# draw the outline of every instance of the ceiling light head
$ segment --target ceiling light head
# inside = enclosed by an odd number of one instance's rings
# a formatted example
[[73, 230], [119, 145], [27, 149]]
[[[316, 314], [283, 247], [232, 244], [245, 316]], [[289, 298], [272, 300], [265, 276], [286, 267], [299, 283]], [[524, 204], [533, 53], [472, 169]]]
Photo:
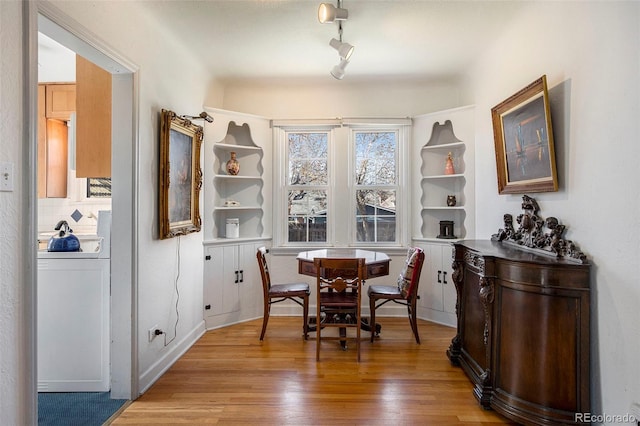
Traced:
[[349, 60], [354, 50], [354, 46], [346, 42], [342, 42], [338, 39], [332, 38], [329, 45], [338, 51], [340, 57], [344, 59]]
[[348, 20], [348, 10], [338, 7], [336, 7], [329, 3], [321, 3], [318, 10], [318, 19], [320, 23], [332, 23], [336, 21], [344, 20]]
[[333, 77], [339, 80], [340, 80], [344, 77], [345, 73], [345, 69], [349, 62], [347, 59], [342, 59], [338, 65], [334, 66], [330, 72]]

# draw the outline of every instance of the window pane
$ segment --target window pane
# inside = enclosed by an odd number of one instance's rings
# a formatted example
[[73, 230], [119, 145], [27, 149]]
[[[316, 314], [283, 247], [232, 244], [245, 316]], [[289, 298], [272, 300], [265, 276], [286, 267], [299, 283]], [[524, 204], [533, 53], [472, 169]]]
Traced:
[[288, 192], [288, 242], [326, 242], [326, 231], [327, 219], [326, 215], [327, 201], [327, 192], [320, 190], [314, 191], [297, 190]]
[[383, 190], [358, 190], [356, 193], [356, 203], [357, 207], [356, 216], [357, 242], [392, 242], [396, 240], [396, 220], [395, 191]]
[[394, 185], [396, 182], [396, 153], [397, 145], [395, 132], [355, 132], [355, 161], [356, 185]]
[[328, 133], [287, 133], [288, 145], [288, 149], [289, 167], [287, 180], [290, 185], [326, 185], [328, 181], [327, 176], [327, 167]]
[[380, 214], [391, 214], [395, 216], [396, 207], [395, 204], [395, 190], [382, 190], [369, 189], [365, 190], [356, 190], [357, 215], [362, 215], [371, 214], [372, 211], [383, 212]]

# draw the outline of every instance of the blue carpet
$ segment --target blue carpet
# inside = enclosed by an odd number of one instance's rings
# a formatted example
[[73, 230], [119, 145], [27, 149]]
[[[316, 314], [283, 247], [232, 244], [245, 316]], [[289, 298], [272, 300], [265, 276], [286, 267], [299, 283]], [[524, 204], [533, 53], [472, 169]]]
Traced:
[[38, 426], [100, 426], [114, 414], [128, 400], [120, 399], [110, 399], [110, 392], [84, 392], [62, 393], [55, 392], [45, 393], [40, 392], [38, 395]]

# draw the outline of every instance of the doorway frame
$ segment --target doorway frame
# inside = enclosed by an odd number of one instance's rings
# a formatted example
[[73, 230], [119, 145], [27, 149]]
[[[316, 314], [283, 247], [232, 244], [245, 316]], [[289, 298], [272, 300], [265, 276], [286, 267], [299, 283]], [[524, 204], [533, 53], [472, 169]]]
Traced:
[[[137, 344], [138, 231], [138, 164], [139, 92], [138, 67], [121, 56], [81, 25], [47, 2], [30, 2], [24, 2], [25, 59], [24, 63], [27, 79], [24, 89], [25, 116], [33, 119], [24, 120], [29, 143], [25, 144], [26, 153], [24, 163], [27, 183], [24, 197], [28, 210], [28, 228], [35, 243], [37, 236], [37, 128], [38, 35], [40, 31], [109, 71], [113, 75], [112, 138], [112, 157], [117, 158], [112, 164], [112, 227], [111, 250], [111, 348], [111, 398], [134, 400], [139, 396]], [[28, 331], [27, 358], [30, 371], [26, 379], [30, 396], [27, 400], [27, 409], [37, 424], [37, 251], [34, 244], [27, 248], [27, 284], [24, 289], [26, 305], [26, 326]]]

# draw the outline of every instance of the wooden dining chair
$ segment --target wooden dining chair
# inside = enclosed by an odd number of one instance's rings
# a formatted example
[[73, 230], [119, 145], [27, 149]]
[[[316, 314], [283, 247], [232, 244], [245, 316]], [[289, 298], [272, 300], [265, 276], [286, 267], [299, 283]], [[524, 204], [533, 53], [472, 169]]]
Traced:
[[[361, 297], [362, 286], [366, 273], [365, 258], [314, 258], [314, 265], [316, 270], [317, 292], [316, 360], [320, 361], [320, 347], [323, 340], [341, 341], [343, 343], [350, 341], [356, 341], [357, 362], [360, 361]], [[339, 335], [323, 336], [322, 331], [326, 328], [339, 328]], [[355, 328], [356, 337], [348, 337], [347, 328]]]
[[390, 301], [407, 306], [410, 324], [417, 343], [420, 344], [420, 340], [417, 325], [417, 301], [419, 298], [418, 289], [421, 271], [425, 256], [423, 250], [417, 247], [411, 247], [408, 251], [402, 271], [397, 280], [397, 285], [373, 285], [369, 287], [368, 292], [370, 309], [371, 337], [371, 342], [373, 342], [376, 332], [376, 309]]
[[277, 303], [287, 300], [291, 300], [303, 307], [303, 339], [307, 340], [308, 334], [308, 317], [310, 289], [308, 284], [304, 282], [299, 282], [276, 284], [272, 284], [265, 255], [268, 251], [264, 246], [257, 249], [257, 259], [259, 266], [263, 285], [264, 307], [263, 322], [260, 340], [263, 340], [266, 330], [270, 314], [271, 305]]

